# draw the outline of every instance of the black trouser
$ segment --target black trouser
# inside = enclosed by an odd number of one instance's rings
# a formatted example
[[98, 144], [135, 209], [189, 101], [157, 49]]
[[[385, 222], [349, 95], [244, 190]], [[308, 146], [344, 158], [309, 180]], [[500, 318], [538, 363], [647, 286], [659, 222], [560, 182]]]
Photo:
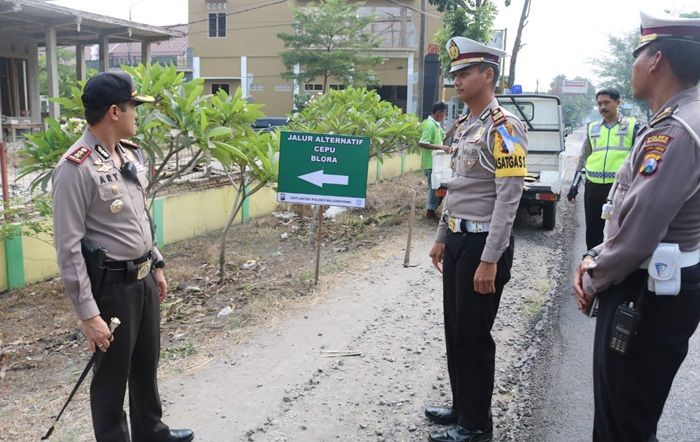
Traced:
[[127, 382], [129, 387], [129, 400], [132, 441], [152, 441], [160, 435], [168, 433], [169, 429], [161, 420], [162, 410], [157, 384], [157, 369], [160, 351], [160, 317], [158, 289], [152, 272], [142, 280], [103, 285], [98, 302], [102, 318], [108, 323], [111, 317], [118, 317], [122, 323], [115, 332], [115, 338], [107, 352], [97, 359], [90, 389], [91, 408], [94, 431], [97, 441], [129, 441], [130, 437], [123, 405]]
[[496, 294], [483, 295], [475, 293], [473, 279], [478, 266], [488, 233], [454, 233], [448, 230], [443, 261], [443, 281], [444, 315], [448, 368], [453, 400], [453, 406], [458, 418], [458, 425], [468, 429], [490, 430], [492, 425], [491, 416], [491, 403], [494, 381], [495, 357], [495, 344], [490, 332], [496, 316], [503, 288], [509, 279], [514, 247], [513, 238], [497, 264]]
[[604, 238], [604, 232], [605, 220], [601, 218], [602, 208], [606, 201], [613, 183], [603, 184], [593, 183], [587, 180], [585, 183], [584, 203], [586, 226], [586, 245], [589, 250], [603, 242]]
[[642, 315], [638, 333], [634, 338], [625, 356], [608, 349], [615, 309], [625, 301], [636, 301], [648, 277], [647, 270], [637, 270], [620, 284], [599, 294], [600, 302], [595, 334], [594, 353], [594, 387], [595, 409], [593, 440], [609, 442], [643, 442], [654, 441], [658, 422], [674, 378], [688, 351], [688, 341], [695, 331], [700, 320], [700, 266], [696, 265], [682, 270], [682, 289], [678, 296], [658, 296], [653, 293], [646, 292], [641, 303]]

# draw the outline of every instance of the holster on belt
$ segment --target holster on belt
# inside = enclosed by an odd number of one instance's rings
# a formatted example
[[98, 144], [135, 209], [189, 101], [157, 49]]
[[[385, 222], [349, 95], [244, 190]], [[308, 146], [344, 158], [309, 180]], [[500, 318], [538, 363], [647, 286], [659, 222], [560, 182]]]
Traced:
[[102, 267], [108, 250], [103, 247], [99, 247], [95, 246], [84, 237], [81, 241], [81, 251], [86, 264], [87, 271], [91, 286], [92, 293], [95, 300], [99, 300], [105, 273], [105, 269]]
[[649, 275], [648, 282], [648, 290], [657, 294], [655, 295], [679, 295], [681, 286], [681, 261], [680, 263], [681, 252], [678, 244], [674, 243], [660, 243], [657, 247], [650, 259], [648, 270]]

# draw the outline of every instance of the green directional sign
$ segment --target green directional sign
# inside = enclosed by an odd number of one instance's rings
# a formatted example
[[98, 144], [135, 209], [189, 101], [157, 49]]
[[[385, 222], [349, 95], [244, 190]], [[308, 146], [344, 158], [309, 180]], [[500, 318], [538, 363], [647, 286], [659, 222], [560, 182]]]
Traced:
[[328, 134], [322, 134], [282, 131], [281, 136], [279, 166], [279, 176], [277, 202], [317, 205], [331, 205], [364, 208], [365, 204], [370, 139], [366, 137]]

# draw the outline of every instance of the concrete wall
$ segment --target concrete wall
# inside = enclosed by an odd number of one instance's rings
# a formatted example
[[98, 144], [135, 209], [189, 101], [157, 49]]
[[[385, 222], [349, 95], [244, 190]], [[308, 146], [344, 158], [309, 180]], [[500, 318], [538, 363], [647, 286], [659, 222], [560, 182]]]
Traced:
[[5, 250], [5, 242], [0, 238], [0, 291], [7, 290], [8, 286], [7, 271], [7, 264]]
[[[229, 187], [225, 187], [163, 198], [163, 224], [159, 225], [159, 229], [163, 229], [163, 243], [167, 244], [198, 236], [220, 229], [225, 222], [228, 215], [228, 209], [233, 199], [233, 190]], [[191, 210], [194, 206], [197, 210]]]
[[53, 242], [53, 236], [44, 234], [37, 238], [23, 237], [22, 241], [25, 284], [41, 281], [54, 276], [58, 273], [58, 266], [55, 249]]

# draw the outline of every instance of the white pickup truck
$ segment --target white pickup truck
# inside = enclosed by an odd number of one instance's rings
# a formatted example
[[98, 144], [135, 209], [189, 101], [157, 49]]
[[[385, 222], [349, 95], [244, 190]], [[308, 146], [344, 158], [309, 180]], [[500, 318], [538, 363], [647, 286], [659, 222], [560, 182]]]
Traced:
[[[496, 95], [500, 105], [518, 117], [527, 129], [528, 143], [527, 165], [528, 175], [526, 179], [521, 204], [531, 215], [543, 215], [542, 227], [550, 231], [556, 225], [556, 205], [560, 198], [564, 168], [564, 134], [560, 101], [557, 96], [538, 94], [510, 94], [508, 95]], [[439, 151], [433, 151], [433, 173], [431, 180], [433, 187], [440, 190], [437, 194], [444, 193], [443, 181], [453, 176], [450, 167], [450, 156]]]

